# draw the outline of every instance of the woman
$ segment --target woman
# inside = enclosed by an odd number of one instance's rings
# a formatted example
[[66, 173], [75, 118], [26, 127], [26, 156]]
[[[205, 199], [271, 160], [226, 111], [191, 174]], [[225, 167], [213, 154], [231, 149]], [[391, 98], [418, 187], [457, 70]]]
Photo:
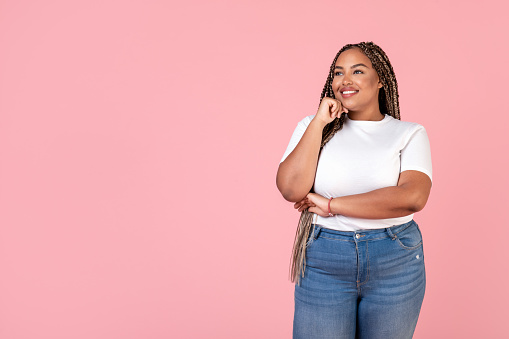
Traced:
[[380, 338], [387, 339], [412, 338], [417, 322], [424, 296], [426, 282], [422, 236], [418, 225], [413, 219], [414, 213], [423, 209], [428, 199], [432, 183], [432, 172], [430, 146], [425, 128], [419, 123], [400, 121], [397, 81], [388, 58], [381, 48], [372, 42], [362, 42], [358, 44], [347, 44], [338, 52], [332, 63], [321, 97], [317, 113], [306, 117], [299, 122], [280, 163], [276, 180], [277, 186], [285, 199], [295, 203], [294, 207], [302, 212], [295, 240], [292, 259], [292, 282], [296, 280], [293, 338]]

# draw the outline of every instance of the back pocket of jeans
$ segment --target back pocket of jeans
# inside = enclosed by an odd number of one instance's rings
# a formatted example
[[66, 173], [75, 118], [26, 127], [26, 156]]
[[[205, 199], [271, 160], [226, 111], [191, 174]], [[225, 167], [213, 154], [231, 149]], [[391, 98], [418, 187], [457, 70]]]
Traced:
[[411, 250], [419, 248], [422, 244], [422, 235], [418, 226], [415, 222], [413, 224], [402, 231], [396, 234], [396, 240], [399, 245], [404, 249]]

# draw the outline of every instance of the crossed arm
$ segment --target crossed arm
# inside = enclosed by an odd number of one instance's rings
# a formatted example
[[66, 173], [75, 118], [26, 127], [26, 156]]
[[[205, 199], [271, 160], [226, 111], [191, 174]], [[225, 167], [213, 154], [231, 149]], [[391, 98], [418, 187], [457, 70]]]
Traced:
[[[330, 204], [332, 214], [339, 214], [352, 217], [371, 219], [381, 219], [405, 216], [422, 210], [426, 204], [430, 193], [432, 183], [429, 177], [423, 172], [412, 170], [406, 170], [401, 173], [397, 185], [378, 189], [365, 193], [333, 198]], [[310, 212], [316, 213], [324, 217], [328, 216], [328, 199], [315, 193], [309, 193], [305, 198], [295, 203], [294, 207], [300, 211], [308, 207]]]

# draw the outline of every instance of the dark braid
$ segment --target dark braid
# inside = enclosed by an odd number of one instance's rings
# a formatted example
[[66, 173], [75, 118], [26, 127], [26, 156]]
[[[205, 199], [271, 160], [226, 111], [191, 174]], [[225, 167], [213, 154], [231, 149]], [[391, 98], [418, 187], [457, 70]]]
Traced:
[[[344, 51], [356, 47], [360, 48], [363, 52], [370, 60], [373, 66], [376, 71], [383, 86], [380, 90], [378, 99], [380, 112], [391, 116], [396, 119], [400, 120], [398, 85], [394, 71], [390, 62], [384, 51], [377, 45], [372, 42], [361, 42], [357, 44], [348, 44], [342, 47], [336, 55], [330, 67], [329, 73], [320, 97], [319, 107], [324, 97], [336, 98], [332, 89], [332, 84], [336, 62], [339, 56]], [[291, 267], [291, 281], [294, 282], [297, 278], [297, 284], [300, 284], [300, 276], [304, 277], [305, 265], [305, 249], [308, 245], [307, 240], [310, 234], [313, 214], [307, 208], [302, 211], [294, 243]], [[322, 134], [322, 139], [320, 149], [320, 154], [325, 144], [343, 127], [346, 113], [343, 112], [340, 117], [335, 119], [324, 127]], [[313, 187], [310, 191], [314, 193]]]

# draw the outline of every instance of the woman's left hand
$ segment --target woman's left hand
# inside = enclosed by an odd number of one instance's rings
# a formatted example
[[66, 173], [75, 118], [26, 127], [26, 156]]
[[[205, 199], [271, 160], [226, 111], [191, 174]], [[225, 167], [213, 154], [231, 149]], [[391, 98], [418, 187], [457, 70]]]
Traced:
[[319, 215], [323, 217], [329, 217], [328, 210], [328, 201], [330, 200], [318, 194], [314, 193], [309, 193], [300, 201], [295, 203], [294, 206], [300, 212], [305, 209], [309, 207], [308, 211]]

